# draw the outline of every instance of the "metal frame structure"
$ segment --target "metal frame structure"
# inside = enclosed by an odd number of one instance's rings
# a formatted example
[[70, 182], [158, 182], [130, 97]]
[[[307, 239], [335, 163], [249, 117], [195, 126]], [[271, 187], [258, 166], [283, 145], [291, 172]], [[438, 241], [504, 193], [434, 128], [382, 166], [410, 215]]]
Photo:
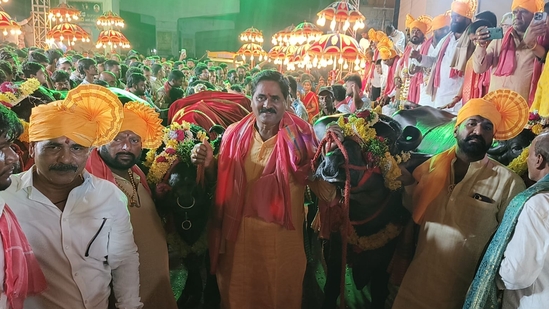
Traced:
[[[355, 6], [358, 11], [360, 8], [360, 0], [345, 0], [349, 3]], [[350, 36], [356, 39], [356, 32], [351, 26], [348, 30]]]
[[32, 20], [34, 31], [34, 46], [44, 46], [46, 43], [46, 35], [49, 30], [51, 26], [50, 21], [47, 14], [50, 9], [50, 0], [32, 0], [32, 6], [31, 10], [32, 16]]

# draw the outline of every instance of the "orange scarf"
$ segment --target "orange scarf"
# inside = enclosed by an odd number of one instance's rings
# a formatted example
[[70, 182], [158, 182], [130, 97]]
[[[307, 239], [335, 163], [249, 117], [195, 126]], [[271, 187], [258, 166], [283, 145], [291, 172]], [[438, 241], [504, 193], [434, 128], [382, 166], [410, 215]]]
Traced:
[[289, 182], [292, 176], [298, 184], [305, 185], [311, 171], [311, 163], [317, 143], [315, 136], [310, 125], [298, 117], [286, 112], [280, 122], [274, 150], [261, 176], [254, 185], [263, 190], [255, 190], [252, 194], [251, 201], [245, 201], [247, 186], [246, 174], [244, 168], [245, 157], [249, 153], [255, 128], [256, 118], [254, 114], [250, 114], [239, 122], [229, 127], [224, 135], [218, 160], [218, 172], [213, 217], [210, 222], [209, 237], [209, 245], [211, 260], [211, 271], [215, 273], [222, 240], [236, 241], [245, 206], [244, 204], [252, 205], [260, 218], [267, 222], [279, 224], [289, 230], [295, 229], [291, 219], [291, 200]]

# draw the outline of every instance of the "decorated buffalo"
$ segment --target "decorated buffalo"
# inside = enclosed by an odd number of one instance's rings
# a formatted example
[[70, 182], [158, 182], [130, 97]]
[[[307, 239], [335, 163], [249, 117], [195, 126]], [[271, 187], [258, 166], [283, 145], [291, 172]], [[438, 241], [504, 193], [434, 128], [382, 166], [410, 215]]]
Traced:
[[[322, 118], [314, 124], [316, 136], [323, 139], [326, 126], [335, 120], [343, 128], [345, 139], [338, 149], [322, 156], [316, 164], [315, 176], [337, 185], [343, 191], [342, 202], [328, 207], [321, 207], [321, 236], [330, 239], [324, 251], [327, 268], [327, 279], [324, 291], [325, 297], [323, 308], [334, 308], [341, 289], [343, 257], [352, 269], [353, 279], [357, 288], [361, 289], [369, 284], [372, 297], [372, 308], [383, 308], [388, 292], [388, 276], [387, 269], [393, 255], [398, 236], [409, 218], [409, 212], [403, 207], [399, 181], [400, 171], [398, 164], [409, 159], [408, 151], [415, 149], [421, 141], [421, 134], [415, 127], [407, 127], [403, 130], [400, 124], [388, 117], [367, 112], [356, 117], [352, 115], [345, 119], [332, 116]], [[347, 247], [345, 251], [340, 250]]]

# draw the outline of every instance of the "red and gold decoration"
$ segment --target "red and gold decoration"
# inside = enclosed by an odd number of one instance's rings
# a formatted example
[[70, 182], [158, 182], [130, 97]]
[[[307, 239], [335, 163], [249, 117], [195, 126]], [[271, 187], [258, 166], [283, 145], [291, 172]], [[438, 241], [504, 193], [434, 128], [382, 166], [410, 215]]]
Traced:
[[361, 50], [357, 41], [353, 38], [344, 34], [336, 33], [323, 35], [317, 42], [313, 42], [307, 52], [310, 57], [314, 57], [312, 61], [312, 67], [326, 67], [333, 64], [335, 69], [337, 62], [346, 71], [349, 67], [349, 62], [354, 62], [354, 68], [356, 72], [365, 65], [365, 56]]
[[114, 13], [111, 11], [107, 11], [101, 16], [97, 19], [96, 24], [101, 27], [114, 28], [124, 28], [125, 24], [123, 19], [118, 15]]
[[63, 23], [55, 26], [47, 33], [46, 38], [46, 42], [51, 44], [57, 41], [60, 42], [66, 42], [68, 46], [74, 46], [76, 42], [80, 41], [83, 42], [90, 42], [90, 37], [88, 33], [78, 25], [69, 23]]
[[253, 27], [246, 29], [245, 31], [240, 34], [240, 40], [244, 42], [262, 44], [264, 40], [263, 35], [261, 31]]
[[20, 35], [21, 33], [20, 27], [11, 17], [11, 16], [4, 11], [0, 11], [0, 30], [5, 37], [9, 34], [14, 35]]
[[263, 61], [263, 59], [267, 57], [267, 54], [259, 44], [251, 43], [247, 43], [242, 46], [236, 53], [236, 55], [241, 57], [243, 61], [246, 61], [247, 57], [253, 62], [256, 57], [259, 61]]
[[102, 47], [105, 48], [110, 47], [115, 49], [119, 47], [124, 49], [130, 48], [130, 44], [128, 40], [120, 31], [114, 30], [103, 30], [99, 35], [96, 45], [97, 49]]
[[79, 19], [81, 12], [77, 9], [65, 3], [61, 3], [58, 7], [52, 8], [49, 10], [48, 15], [49, 20], [53, 22], [58, 22], [60, 23], [77, 21]]
[[318, 40], [322, 35], [323, 31], [318, 28], [317, 26], [310, 22], [304, 21], [304, 22], [295, 27], [290, 34], [289, 41], [291, 45], [298, 45], [309, 44], [313, 42]]
[[338, 29], [345, 32], [353, 25], [353, 30], [356, 31], [365, 27], [365, 17], [355, 6], [350, 3], [343, 1], [338, 1], [332, 3], [324, 9], [317, 13], [318, 18], [317, 23], [322, 28], [326, 23], [327, 20], [331, 21], [330, 26], [331, 31], [335, 31], [339, 23]]
[[280, 31], [279, 31], [272, 36], [272, 41], [271, 41], [273, 45], [281, 45], [281, 46], [289, 44], [290, 38], [292, 32], [295, 28], [295, 27], [292, 23], [292, 25], [287, 27]]

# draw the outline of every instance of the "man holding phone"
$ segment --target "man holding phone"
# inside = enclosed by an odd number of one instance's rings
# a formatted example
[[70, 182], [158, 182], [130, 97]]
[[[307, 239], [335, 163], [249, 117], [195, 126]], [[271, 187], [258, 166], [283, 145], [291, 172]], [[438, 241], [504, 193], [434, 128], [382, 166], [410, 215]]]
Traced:
[[[505, 88], [518, 92], [531, 104], [537, 85], [537, 79], [541, 70], [541, 64], [540, 60], [545, 54], [545, 47], [540, 45], [538, 38], [544, 36], [548, 29], [542, 15], [535, 13], [543, 11], [544, 1], [540, 0], [514, 0], [512, 4], [513, 20], [513, 26], [506, 31], [502, 37], [497, 34], [503, 32], [496, 28], [479, 27], [476, 32], [476, 41], [477, 47], [473, 55], [473, 64], [475, 72], [480, 74], [492, 69], [491, 79], [489, 91]], [[534, 19], [535, 15], [539, 17]]]

